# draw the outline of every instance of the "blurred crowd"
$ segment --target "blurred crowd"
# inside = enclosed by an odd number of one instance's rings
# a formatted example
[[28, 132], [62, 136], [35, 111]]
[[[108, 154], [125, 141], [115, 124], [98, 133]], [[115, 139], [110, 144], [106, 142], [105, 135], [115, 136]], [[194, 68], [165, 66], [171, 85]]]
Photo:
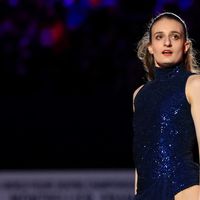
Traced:
[[0, 44], [1, 59], [0, 63], [1, 67], [1, 80], [4, 84], [4, 92], [16, 92], [16, 94], [24, 93], [49, 93], [62, 92], [66, 90], [77, 93], [81, 88], [80, 84], [84, 83], [86, 87], [93, 87], [97, 79], [106, 71], [107, 79], [116, 70], [112, 71], [113, 65], [119, 65], [119, 63], [113, 63], [114, 59], [122, 48], [126, 48], [126, 38], [122, 35], [123, 31], [118, 28], [124, 24], [117, 25], [120, 16], [116, 10], [116, 2], [113, 0], [103, 4], [98, 1], [91, 1], [90, 4], [86, 1], [62, 1], [50, 0], [46, 1], [38, 0], [32, 0], [26, 1], [20, 0], [0, 1]]

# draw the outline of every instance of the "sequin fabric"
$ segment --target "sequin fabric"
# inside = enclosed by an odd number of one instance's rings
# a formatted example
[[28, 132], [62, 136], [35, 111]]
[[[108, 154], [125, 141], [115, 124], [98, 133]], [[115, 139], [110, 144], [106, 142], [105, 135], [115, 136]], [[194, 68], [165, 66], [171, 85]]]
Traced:
[[186, 81], [192, 73], [185, 70], [185, 68], [181, 65], [164, 68], [159, 68], [155, 67], [155, 79], [146, 83], [140, 90], [136, 96], [134, 101], [135, 111], [133, 117], [134, 143], [134, 159], [138, 174], [137, 194], [134, 199], [137, 200], [173, 200], [175, 194], [191, 186], [199, 184], [199, 166], [193, 159], [193, 146], [196, 139], [195, 127], [194, 126], [190, 110], [190, 105], [186, 99], [185, 90]]

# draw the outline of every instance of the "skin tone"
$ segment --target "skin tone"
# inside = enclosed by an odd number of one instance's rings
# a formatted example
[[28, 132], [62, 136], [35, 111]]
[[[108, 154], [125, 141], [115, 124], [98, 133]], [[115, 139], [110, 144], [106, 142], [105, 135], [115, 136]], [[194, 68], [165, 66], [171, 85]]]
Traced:
[[[156, 67], [160, 68], [169, 67], [177, 64], [181, 62], [185, 53], [187, 52], [190, 46], [189, 42], [185, 40], [182, 24], [177, 21], [172, 19], [162, 18], [153, 25], [151, 34], [152, 34], [151, 42], [148, 47], [149, 52], [153, 55]], [[193, 119], [196, 131], [197, 139], [199, 150], [199, 156], [200, 154], [200, 96], [200, 75], [191, 75], [188, 79], [186, 83], [186, 97], [188, 102], [191, 106], [191, 112]], [[175, 200], [200, 200], [200, 185], [194, 185], [182, 191], [175, 195]], [[136, 89], [133, 95], [133, 100], [139, 91], [143, 85]], [[135, 170], [135, 179], [136, 177], [135, 188], [137, 184], [137, 170]], [[133, 105], [133, 112], [135, 109]], [[136, 194], [136, 189], [135, 192]]]

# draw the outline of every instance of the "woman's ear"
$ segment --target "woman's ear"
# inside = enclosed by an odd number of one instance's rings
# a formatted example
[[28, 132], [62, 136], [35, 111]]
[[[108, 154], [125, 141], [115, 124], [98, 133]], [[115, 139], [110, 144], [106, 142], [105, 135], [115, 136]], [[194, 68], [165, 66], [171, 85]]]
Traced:
[[152, 45], [148, 45], [148, 50], [150, 54], [153, 54], [153, 50], [151, 46]]
[[184, 45], [184, 53], [187, 53], [188, 49], [189, 50], [191, 43], [190, 45], [190, 41], [186, 41]]

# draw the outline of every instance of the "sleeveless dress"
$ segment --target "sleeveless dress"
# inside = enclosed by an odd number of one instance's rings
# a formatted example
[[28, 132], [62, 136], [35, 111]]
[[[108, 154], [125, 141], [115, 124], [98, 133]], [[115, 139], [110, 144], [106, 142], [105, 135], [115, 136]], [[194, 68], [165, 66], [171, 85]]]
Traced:
[[173, 200], [175, 195], [179, 192], [193, 185], [199, 185], [199, 165], [194, 161], [193, 148], [194, 145], [197, 140], [193, 120], [191, 115], [190, 106], [186, 98], [185, 91], [186, 82], [189, 76], [193, 74], [187, 70], [181, 65], [164, 68], [159, 68], [155, 67], [154, 72], [155, 77], [154, 80], [147, 82], [140, 90], [136, 96], [134, 101], [135, 111], [133, 115], [134, 145], [134, 160], [138, 175], [137, 193], [133, 199], [136, 200]]

